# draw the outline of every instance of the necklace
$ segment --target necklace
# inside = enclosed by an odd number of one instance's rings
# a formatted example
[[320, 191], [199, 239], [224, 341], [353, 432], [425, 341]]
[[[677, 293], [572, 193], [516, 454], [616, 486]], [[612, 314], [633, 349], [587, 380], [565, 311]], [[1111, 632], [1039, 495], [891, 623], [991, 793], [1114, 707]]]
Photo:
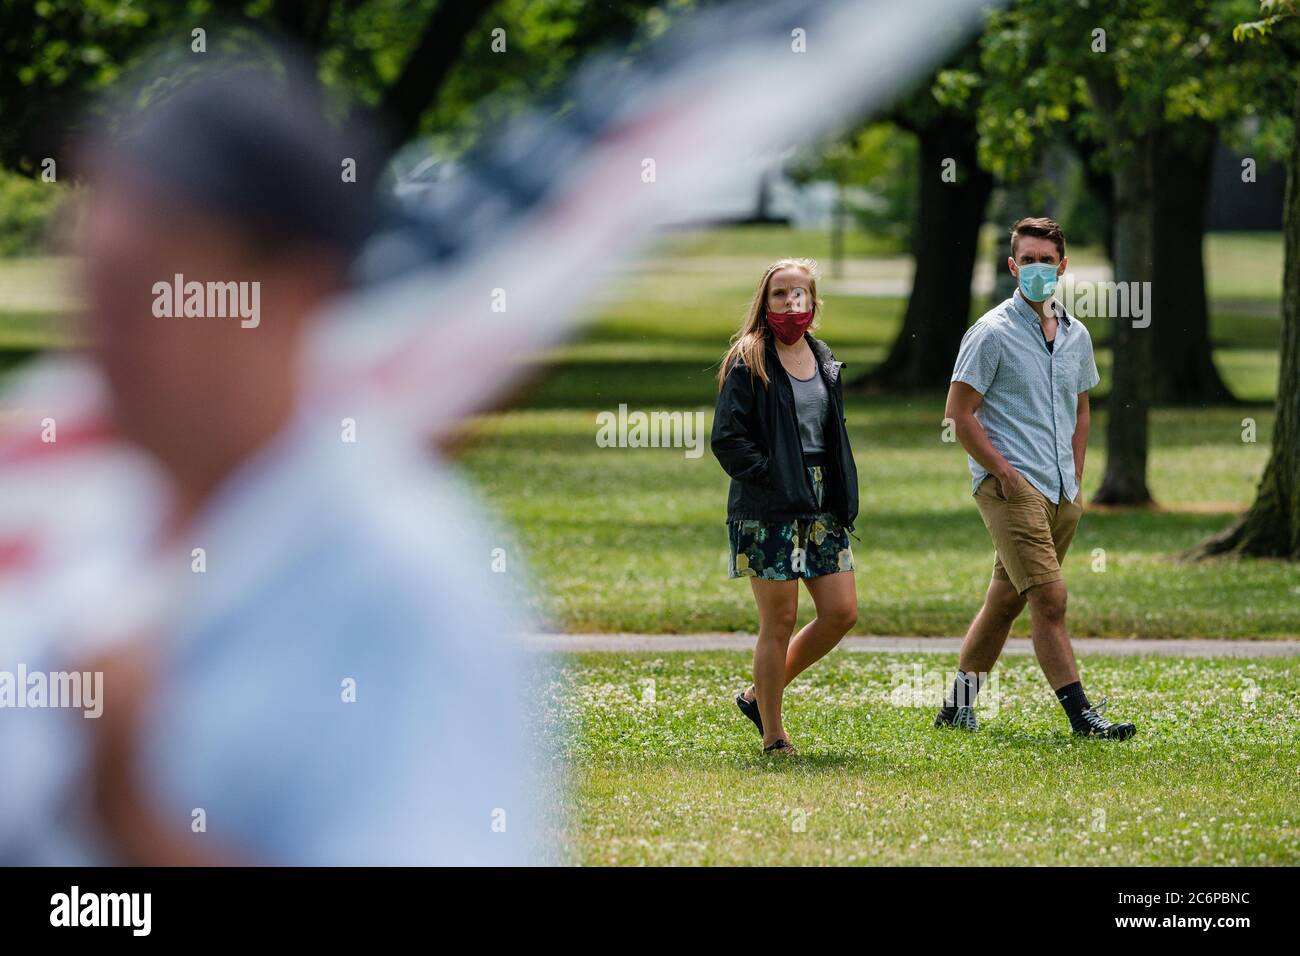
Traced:
[[810, 349], [805, 347], [804, 351], [796, 357], [779, 354], [783, 366], [789, 374], [802, 380], [809, 379], [815, 370], [815, 357]]

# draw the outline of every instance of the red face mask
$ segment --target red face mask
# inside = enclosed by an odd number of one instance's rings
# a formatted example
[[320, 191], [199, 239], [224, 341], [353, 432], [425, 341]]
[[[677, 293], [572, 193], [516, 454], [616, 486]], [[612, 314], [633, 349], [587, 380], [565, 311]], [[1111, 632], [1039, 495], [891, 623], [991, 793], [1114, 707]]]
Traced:
[[767, 321], [776, 336], [786, 345], [793, 345], [800, 339], [811, 324], [813, 319], [813, 311], [806, 312], [767, 313]]

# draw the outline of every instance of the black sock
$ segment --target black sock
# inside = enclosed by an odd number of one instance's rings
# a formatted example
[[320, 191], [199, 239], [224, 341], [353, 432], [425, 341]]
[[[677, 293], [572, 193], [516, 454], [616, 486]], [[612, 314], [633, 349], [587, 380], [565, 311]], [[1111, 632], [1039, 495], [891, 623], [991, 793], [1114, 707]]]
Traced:
[[1073, 728], [1084, 726], [1083, 711], [1090, 707], [1080, 681], [1077, 681], [1059, 688], [1055, 693], [1064, 710]]
[[980, 687], [979, 673], [968, 673], [958, 670], [949, 694], [945, 699], [940, 712], [946, 717], [951, 718], [960, 706], [973, 706]]

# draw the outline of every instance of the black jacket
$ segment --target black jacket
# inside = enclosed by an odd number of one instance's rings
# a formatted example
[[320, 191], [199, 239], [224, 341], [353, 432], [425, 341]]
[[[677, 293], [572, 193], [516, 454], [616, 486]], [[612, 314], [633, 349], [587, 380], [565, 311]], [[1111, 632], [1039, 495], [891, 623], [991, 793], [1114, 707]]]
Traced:
[[[766, 365], [770, 381], [768, 387], [740, 361], [733, 362], [717, 399], [711, 437], [711, 450], [731, 479], [726, 520], [752, 519], [775, 522], [812, 517], [817, 513], [812, 483], [806, 471], [798, 429], [793, 389], [779, 359], [771, 334], [766, 341]], [[845, 425], [841, 370], [846, 364], [835, 360], [827, 344], [805, 333], [830, 398], [825, 430], [826, 452], [833, 464], [827, 467], [825, 507], [851, 532], [858, 512], [858, 488], [856, 468]]]

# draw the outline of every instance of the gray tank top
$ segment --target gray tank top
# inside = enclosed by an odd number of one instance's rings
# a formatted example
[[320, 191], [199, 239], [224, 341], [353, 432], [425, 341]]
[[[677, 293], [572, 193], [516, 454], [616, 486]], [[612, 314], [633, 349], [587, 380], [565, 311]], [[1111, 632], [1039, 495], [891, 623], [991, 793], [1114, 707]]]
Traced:
[[829, 405], [829, 398], [825, 384], [819, 372], [815, 371], [811, 379], [801, 380], [787, 373], [792, 385], [802, 448], [805, 453], [819, 453], [825, 451], [824, 440], [824, 424]]

